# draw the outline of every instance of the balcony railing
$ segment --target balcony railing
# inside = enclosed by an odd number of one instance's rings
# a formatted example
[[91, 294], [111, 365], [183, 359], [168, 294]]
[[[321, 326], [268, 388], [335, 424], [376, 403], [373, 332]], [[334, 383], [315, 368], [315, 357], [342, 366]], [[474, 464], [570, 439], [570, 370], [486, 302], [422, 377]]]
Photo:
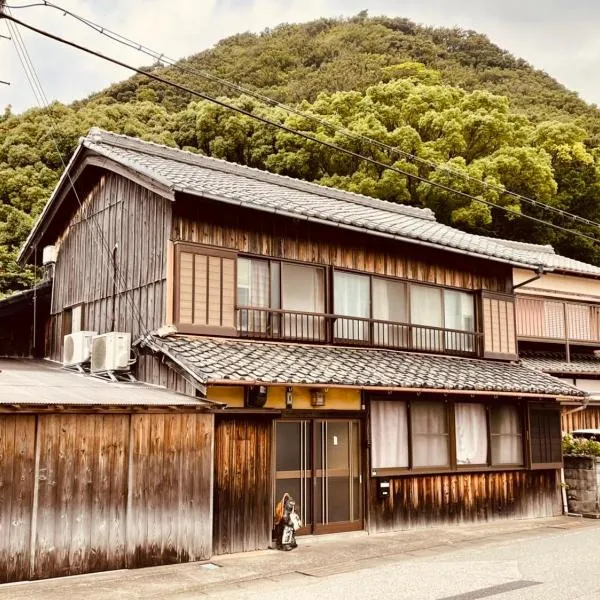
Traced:
[[586, 343], [600, 343], [600, 306], [592, 304], [572, 302], [566, 302], [559, 300], [518, 296], [516, 307], [517, 333], [518, 337], [536, 340], [558, 340], [562, 342]]
[[482, 354], [483, 336], [481, 332], [467, 331], [365, 318], [306, 312], [249, 307], [237, 307], [236, 312], [237, 329], [240, 337], [284, 341], [363, 346], [368, 346], [470, 356], [478, 356]]

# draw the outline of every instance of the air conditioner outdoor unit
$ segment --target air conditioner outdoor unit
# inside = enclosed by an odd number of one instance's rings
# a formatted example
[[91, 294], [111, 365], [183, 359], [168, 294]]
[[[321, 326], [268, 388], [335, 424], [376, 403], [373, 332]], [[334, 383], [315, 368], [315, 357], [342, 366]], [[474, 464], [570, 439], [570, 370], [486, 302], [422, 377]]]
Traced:
[[104, 373], [114, 371], [129, 371], [130, 361], [131, 333], [111, 332], [104, 334], [95, 336], [92, 341], [91, 360], [91, 365], [90, 369], [92, 373]]
[[92, 338], [97, 335], [97, 331], [79, 331], [64, 336], [63, 351], [63, 366], [72, 366], [81, 364], [90, 360], [91, 354]]

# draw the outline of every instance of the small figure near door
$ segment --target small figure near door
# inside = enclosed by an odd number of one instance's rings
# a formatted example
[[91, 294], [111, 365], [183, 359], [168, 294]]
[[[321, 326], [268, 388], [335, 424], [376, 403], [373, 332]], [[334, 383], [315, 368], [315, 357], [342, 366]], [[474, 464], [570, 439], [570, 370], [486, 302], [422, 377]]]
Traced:
[[274, 522], [274, 536], [277, 549], [288, 551], [297, 547], [297, 543], [295, 537], [295, 533], [302, 525], [301, 520], [295, 510], [295, 500], [286, 492], [276, 507]]

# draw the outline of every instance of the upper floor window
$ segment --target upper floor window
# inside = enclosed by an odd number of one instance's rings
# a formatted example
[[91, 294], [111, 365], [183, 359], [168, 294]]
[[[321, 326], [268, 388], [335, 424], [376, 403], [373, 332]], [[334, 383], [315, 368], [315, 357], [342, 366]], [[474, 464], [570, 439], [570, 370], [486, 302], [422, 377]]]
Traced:
[[325, 338], [325, 324], [323, 316], [325, 312], [325, 279], [323, 267], [253, 258], [239, 258], [237, 282], [238, 327], [242, 332], [258, 334], [280, 335], [285, 337], [309, 340]]

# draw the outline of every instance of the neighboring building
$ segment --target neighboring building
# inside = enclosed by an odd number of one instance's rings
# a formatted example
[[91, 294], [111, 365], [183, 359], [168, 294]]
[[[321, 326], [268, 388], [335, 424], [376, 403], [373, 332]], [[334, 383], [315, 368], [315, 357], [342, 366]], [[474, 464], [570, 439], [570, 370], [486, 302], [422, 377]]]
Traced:
[[536, 272], [516, 267], [513, 272], [514, 289], [516, 294], [516, 320], [519, 354], [524, 365], [552, 375], [590, 394], [587, 407], [583, 410], [564, 409], [562, 426], [564, 431], [584, 428], [600, 428], [600, 357], [595, 354], [600, 348], [600, 268], [555, 254], [553, 247], [513, 242], [499, 241], [521, 251], [528, 260], [539, 263], [541, 268]]
[[[307, 534], [365, 529], [375, 532], [436, 524], [560, 515], [560, 411], [563, 405], [580, 405], [587, 395], [571, 385], [518, 364], [512, 268], [536, 270], [541, 264], [524, 251], [438, 224], [430, 211], [392, 204], [93, 129], [83, 140], [23, 248], [21, 260], [39, 263], [43, 247], [54, 244], [58, 250], [46, 346], [49, 358], [60, 361], [64, 335], [79, 330], [130, 332], [136, 341], [136, 378], [210, 403], [214, 426], [201, 443], [212, 448], [202, 459], [211, 461], [210, 555], [268, 547], [274, 503], [287, 490], [297, 499]], [[168, 488], [176, 487], [192, 472], [198, 486], [206, 485], [195, 457], [171, 473]], [[197, 557], [181, 534], [168, 561]], [[176, 496], [165, 495], [165, 512], [180, 510]], [[199, 503], [197, 519], [206, 519], [203, 503]]]

